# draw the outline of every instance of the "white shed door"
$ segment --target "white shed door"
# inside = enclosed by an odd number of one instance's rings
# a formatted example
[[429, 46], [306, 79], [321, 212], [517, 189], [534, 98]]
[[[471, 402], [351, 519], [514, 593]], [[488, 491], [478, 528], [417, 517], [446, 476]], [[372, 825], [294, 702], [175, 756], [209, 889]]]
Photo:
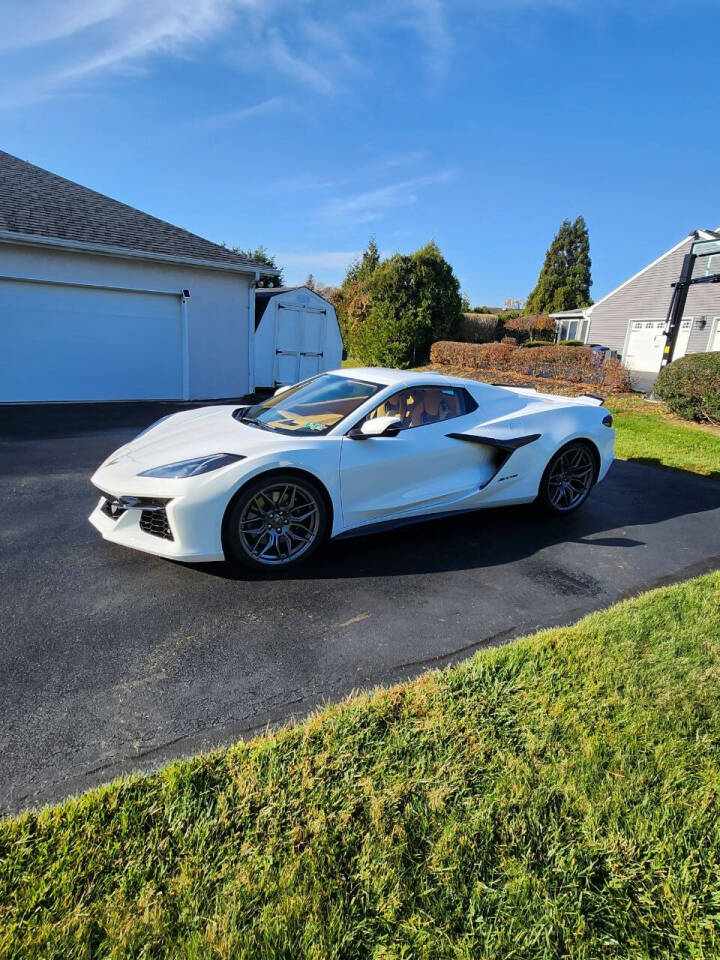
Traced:
[[88, 401], [138, 399], [176, 399], [183, 397], [182, 326], [180, 298], [176, 295], [86, 287], [37, 282], [0, 280], [0, 401]]
[[278, 385], [294, 384], [321, 371], [326, 327], [326, 312], [299, 305], [290, 305], [278, 304], [276, 314], [274, 382]]

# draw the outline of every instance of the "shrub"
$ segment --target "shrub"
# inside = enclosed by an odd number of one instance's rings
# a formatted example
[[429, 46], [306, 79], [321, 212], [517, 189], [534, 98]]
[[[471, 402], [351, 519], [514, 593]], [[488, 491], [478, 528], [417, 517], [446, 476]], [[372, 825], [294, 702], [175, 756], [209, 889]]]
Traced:
[[587, 347], [571, 347], [543, 344], [531, 350], [510, 343], [466, 344], [446, 341], [433, 344], [431, 351], [431, 363], [469, 369], [473, 371], [500, 372], [508, 371], [530, 377], [560, 380], [587, 385], [601, 386], [611, 392], [624, 392], [630, 389], [628, 371], [615, 359], [603, 358]]
[[458, 338], [461, 342], [474, 343], [486, 343], [494, 340], [498, 329], [498, 315], [467, 312], [462, 315], [459, 327]]
[[690, 354], [676, 360], [663, 369], [655, 382], [654, 393], [666, 402], [671, 411], [688, 420], [705, 421], [713, 423], [720, 423], [720, 351], [710, 353]]
[[435, 339], [457, 335], [461, 314], [461, 302], [458, 279], [436, 245], [432, 243], [408, 256], [398, 254], [381, 261], [375, 249], [371, 256], [369, 247], [362, 260], [351, 266], [335, 303], [345, 343], [349, 353], [363, 364], [402, 367], [426, 361], [431, 344]]
[[547, 341], [539, 340], [528, 340], [522, 344], [523, 348], [545, 347], [549, 344]]
[[582, 340], [572, 339], [567, 340], [563, 340], [559, 341], [558, 346], [585, 346], [585, 342]]
[[524, 314], [512, 319], [505, 321], [504, 329], [528, 338], [532, 336], [537, 340], [553, 341], [556, 329], [555, 322], [551, 317], [541, 314]]

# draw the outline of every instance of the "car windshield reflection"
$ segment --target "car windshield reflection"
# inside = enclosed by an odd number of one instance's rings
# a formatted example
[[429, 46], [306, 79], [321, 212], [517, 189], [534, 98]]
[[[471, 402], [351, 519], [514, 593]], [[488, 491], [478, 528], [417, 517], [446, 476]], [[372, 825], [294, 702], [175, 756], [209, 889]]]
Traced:
[[334, 374], [323, 374], [308, 381], [298, 384], [247, 409], [238, 418], [240, 422], [264, 429], [296, 435], [324, 435], [350, 415], [366, 401], [381, 389], [381, 385]]

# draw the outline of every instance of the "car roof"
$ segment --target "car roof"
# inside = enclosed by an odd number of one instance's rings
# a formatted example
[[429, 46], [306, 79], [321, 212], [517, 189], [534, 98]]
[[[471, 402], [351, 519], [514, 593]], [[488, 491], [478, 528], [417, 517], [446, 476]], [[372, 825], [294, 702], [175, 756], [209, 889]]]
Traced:
[[489, 385], [458, 377], [449, 376], [432, 371], [421, 371], [401, 370], [377, 367], [359, 367], [355, 368], [345, 368], [328, 371], [329, 374], [342, 375], [354, 380], [367, 381], [385, 386], [410, 386], [422, 384], [426, 385], [438, 380], [438, 386], [447, 385], [480, 387]]

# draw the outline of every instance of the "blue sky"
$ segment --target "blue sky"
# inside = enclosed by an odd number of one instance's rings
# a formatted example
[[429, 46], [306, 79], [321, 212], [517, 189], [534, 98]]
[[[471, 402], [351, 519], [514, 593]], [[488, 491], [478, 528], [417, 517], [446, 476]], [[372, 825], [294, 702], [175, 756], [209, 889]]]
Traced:
[[435, 238], [473, 302], [496, 304], [529, 293], [553, 234], [564, 217], [585, 216], [590, 230], [595, 300], [695, 228], [720, 225], [718, 86], [712, 74], [720, 31], [720, 4], [715, 0], [369, 0], [359, 3], [294, 0], [0, 0], [2, 75], [0, 83], [1, 148], [217, 241], [249, 247], [261, 243], [277, 255], [290, 282], [301, 281], [311, 271], [320, 282], [339, 283], [349, 261], [374, 233], [382, 252], [409, 251]]

